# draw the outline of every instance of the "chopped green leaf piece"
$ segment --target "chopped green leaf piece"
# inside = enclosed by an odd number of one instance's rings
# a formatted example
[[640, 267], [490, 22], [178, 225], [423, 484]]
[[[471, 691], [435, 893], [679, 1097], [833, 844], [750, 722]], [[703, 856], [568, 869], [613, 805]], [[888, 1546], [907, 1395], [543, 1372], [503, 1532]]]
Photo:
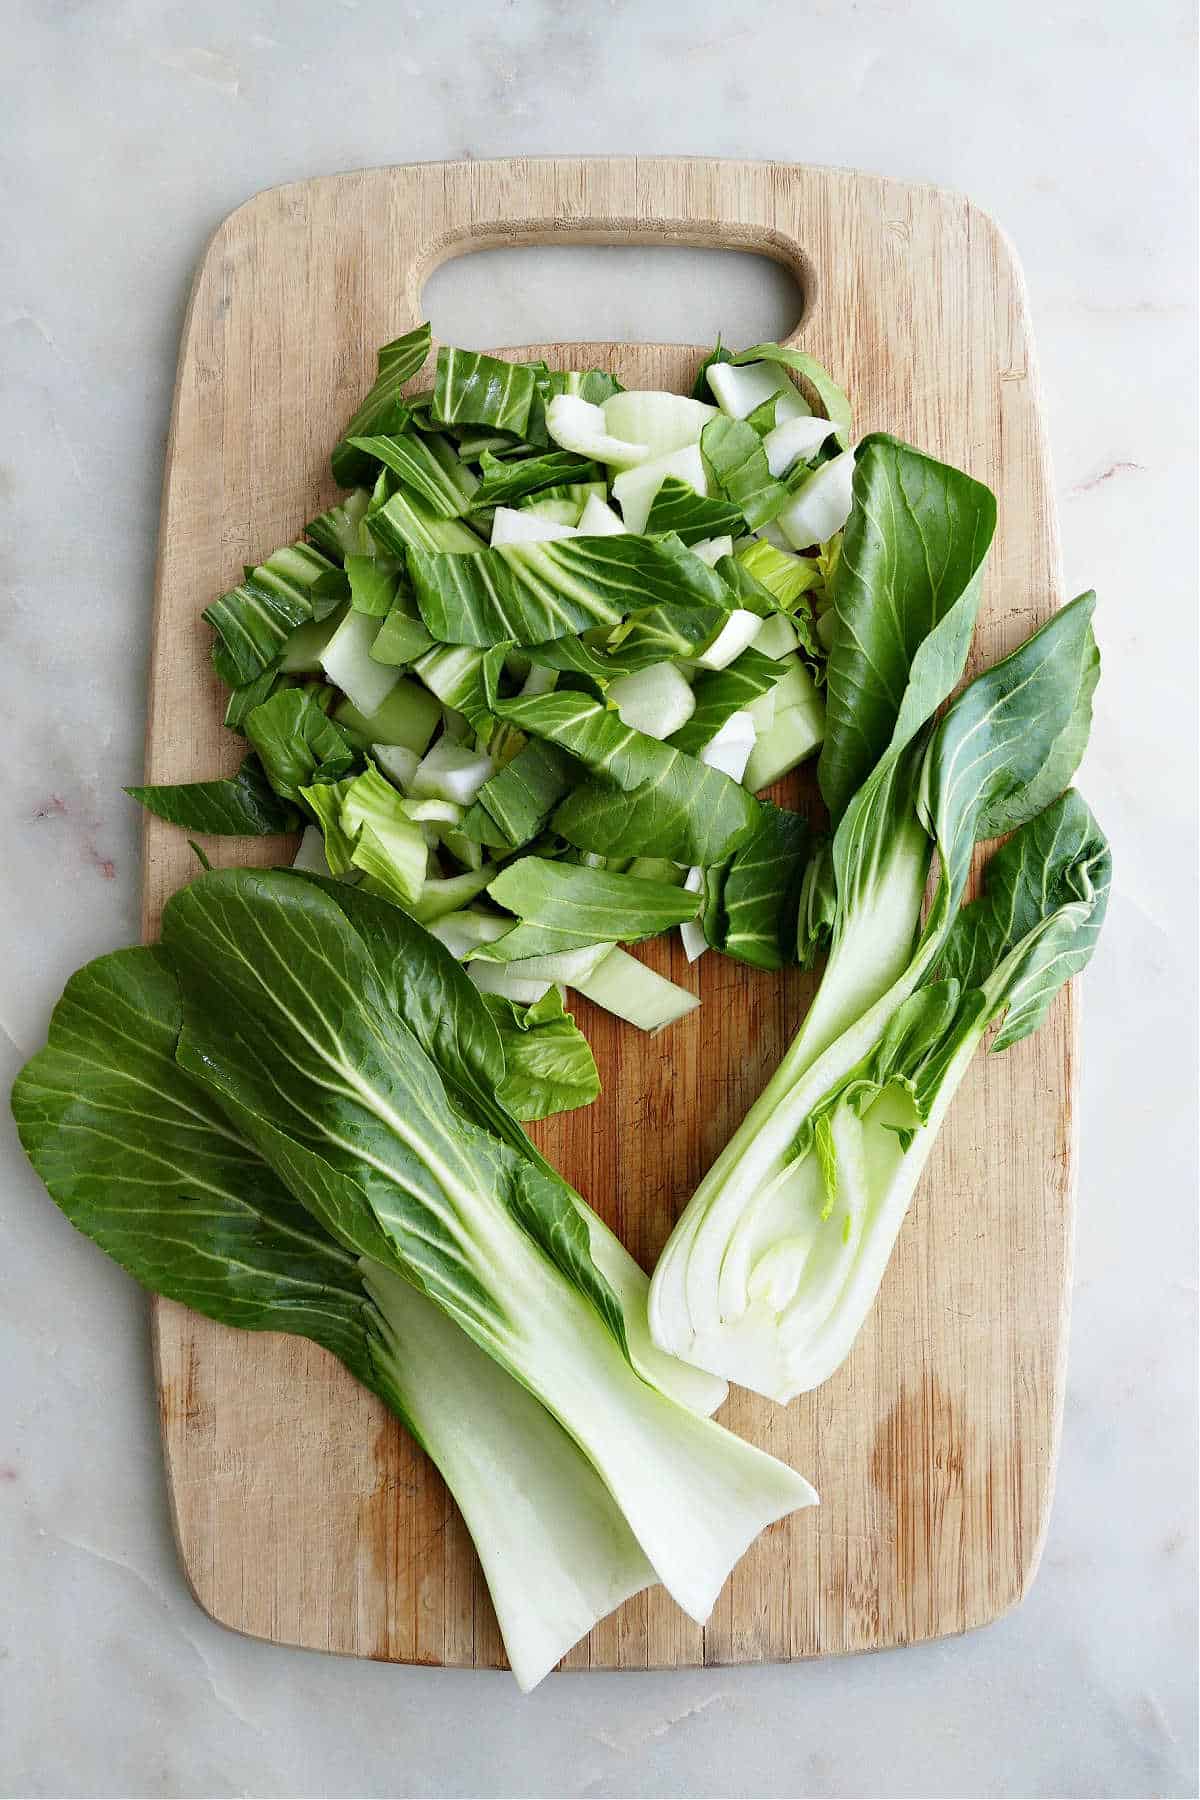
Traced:
[[540, 1001], [523, 1007], [499, 995], [484, 995], [484, 1001], [499, 1030], [505, 1051], [505, 1076], [498, 1089], [499, 1098], [517, 1120], [530, 1121], [588, 1105], [600, 1095], [600, 1081], [591, 1049], [571, 1015], [565, 1011], [560, 991], [552, 985]]
[[652, 500], [645, 530], [651, 536], [673, 531], [688, 546], [725, 534], [740, 535], [747, 526], [739, 507], [727, 500], [706, 498], [677, 476], [667, 475]]
[[185, 829], [207, 835], [245, 836], [282, 834], [297, 830], [300, 820], [297, 811], [271, 789], [256, 755], [247, 756], [234, 777], [183, 784], [164, 784], [128, 787], [124, 791], [156, 816]]
[[432, 409], [433, 418], [441, 424], [474, 424], [521, 434], [525, 431], [535, 393], [535, 371], [531, 365], [514, 363], [482, 354], [442, 346], [438, 351]]
[[334, 478], [342, 488], [374, 480], [375, 466], [373, 459], [350, 445], [351, 437], [397, 432], [403, 428], [408, 411], [401, 396], [402, 386], [417, 374], [428, 356], [431, 345], [430, 326], [425, 323], [379, 350], [377, 379], [366, 398], [350, 420], [344, 439], [333, 452], [331, 463]]
[[348, 773], [356, 760], [355, 748], [333, 720], [300, 688], [281, 690], [247, 716], [246, 735], [256, 751], [268, 781], [280, 798], [298, 805], [304, 789], [317, 779], [336, 780]]
[[488, 646], [502, 640], [534, 645], [597, 625], [616, 625], [630, 609], [663, 601], [726, 604], [727, 590], [719, 577], [674, 537], [651, 540], [631, 534], [509, 546], [485, 550], [469, 558], [410, 551], [409, 567], [424, 621], [433, 635], [441, 641]]

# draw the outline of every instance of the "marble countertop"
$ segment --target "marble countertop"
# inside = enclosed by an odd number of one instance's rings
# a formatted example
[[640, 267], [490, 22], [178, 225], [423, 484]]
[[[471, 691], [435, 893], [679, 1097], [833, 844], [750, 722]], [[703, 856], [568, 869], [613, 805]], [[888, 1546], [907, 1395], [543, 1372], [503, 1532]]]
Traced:
[[[192, 267], [214, 224], [256, 189], [313, 174], [387, 161], [526, 153], [686, 152], [829, 162], [963, 189], [1004, 223], [1025, 264], [1047, 398], [1069, 590], [1098, 587], [1105, 673], [1083, 785], [1113, 838], [1117, 880], [1106, 933], [1086, 979], [1078, 1234], [1070, 1373], [1057, 1500], [1039, 1580], [1020, 1611], [972, 1637], [856, 1660], [680, 1673], [554, 1677], [524, 1703], [506, 1676], [387, 1667], [271, 1648], [216, 1628], [187, 1596], [170, 1540], [151, 1383], [145, 1302], [46, 1202], [3, 1119], [0, 1245], [0, 1793], [7, 1795], [1186, 1795], [1196, 1793], [1195, 1472], [1195, 376], [1192, 9], [1179, 0], [1077, 4], [756, 4], [464, 0], [445, 9], [371, 0], [212, 0], [199, 10], [120, 0], [84, 7], [17, 1], [6, 26], [0, 337], [7, 397], [0, 477], [6, 711], [0, 1017], [8, 1076], [41, 1041], [50, 1004], [79, 962], [137, 936], [137, 816], [119, 789], [140, 775], [147, 626], [161, 466], [178, 332]], [[493, 338], [703, 336], [696, 307], [749, 340], [787, 327], [787, 294], [729, 271], [697, 285], [670, 268], [598, 266], [595, 284], [547, 263], [532, 320], [526, 279], [468, 263], [436, 276], [428, 300], [444, 337], [493, 321]]]

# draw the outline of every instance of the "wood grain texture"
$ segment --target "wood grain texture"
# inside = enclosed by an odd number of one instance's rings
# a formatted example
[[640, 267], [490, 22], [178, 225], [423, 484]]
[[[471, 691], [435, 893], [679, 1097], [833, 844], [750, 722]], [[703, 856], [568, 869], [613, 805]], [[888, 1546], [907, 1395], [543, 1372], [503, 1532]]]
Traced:
[[[150, 694], [146, 780], [189, 780], [235, 767], [239, 746], [224, 730], [200, 609], [331, 500], [327, 454], [373, 376], [375, 347], [419, 322], [423, 281], [441, 260], [482, 246], [559, 240], [747, 246], [791, 265], [806, 297], [796, 337], [847, 385], [859, 431], [883, 427], [968, 470], [998, 492], [1001, 517], [972, 661], [979, 668], [1008, 650], [1060, 602], [1057, 535], [1020, 270], [996, 225], [959, 196], [838, 171], [674, 158], [418, 165], [350, 174], [282, 188], [253, 198], [218, 229], [197, 276], [183, 339], [164, 490]], [[631, 1600], [567, 1658], [568, 1667], [637, 1667], [781, 1659], [902, 1644], [983, 1624], [1013, 1606], [1032, 1579], [1048, 1512], [1060, 1411], [1071, 1233], [1074, 1000], [1068, 991], [1035, 1038], [971, 1070], [932, 1158], [869, 1323], [844, 1369], [818, 1392], [783, 1409], [735, 1392], [721, 1417], [813, 1478], [824, 1504], [768, 1531], [735, 1571], [703, 1631], [658, 1591]], [[200, 1605], [230, 1627], [276, 1641], [405, 1662], [496, 1667], [504, 1661], [494, 1619], [466, 1533], [436, 1474], [385, 1411], [320, 1350], [294, 1339], [237, 1334], [160, 1300], [155, 1325], [163, 1435], [180, 1555]], [[653, 1040], [579, 1002], [605, 1083], [601, 1102], [538, 1130], [540, 1144], [649, 1266], [697, 1181], [764, 1082], [800, 1020], [810, 989], [803, 976], [763, 976], [712, 954], [691, 970], [677, 944], [656, 943], [642, 954], [703, 998], [701, 1010]], [[522, 346], [557, 366], [610, 365], [628, 386], [688, 386], [702, 347], [596, 343]], [[195, 870], [182, 834], [149, 817], [145, 837], [144, 934], [155, 936], [164, 899]], [[284, 844], [213, 840], [214, 861], [272, 861]]]

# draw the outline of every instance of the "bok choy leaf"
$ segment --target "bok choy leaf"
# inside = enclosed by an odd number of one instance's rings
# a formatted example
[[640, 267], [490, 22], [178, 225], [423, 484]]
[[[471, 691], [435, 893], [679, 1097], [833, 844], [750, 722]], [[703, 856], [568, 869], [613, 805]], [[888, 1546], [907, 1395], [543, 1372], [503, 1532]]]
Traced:
[[301, 819], [297, 811], [275, 792], [266, 778], [257, 756], [247, 755], [234, 777], [193, 783], [144, 785], [125, 788], [125, 792], [154, 814], [172, 824], [200, 834], [240, 836], [281, 834], [297, 830]]

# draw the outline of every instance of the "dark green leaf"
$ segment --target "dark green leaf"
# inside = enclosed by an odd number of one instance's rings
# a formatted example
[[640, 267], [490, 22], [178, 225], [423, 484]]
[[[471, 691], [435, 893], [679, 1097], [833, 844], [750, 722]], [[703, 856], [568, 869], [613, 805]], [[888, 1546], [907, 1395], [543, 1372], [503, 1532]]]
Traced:
[[807, 821], [796, 813], [782, 810], [768, 801], [761, 801], [761, 820], [752, 838], [733, 857], [724, 869], [720, 903], [721, 930], [713, 945], [726, 954], [763, 969], [777, 970], [796, 960], [797, 918], [803, 876], [808, 861], [811, 835]]
[[350, 599], [353, 610], [384, 619], [393, 608], [401, 582], [400, 568], [389, 558], [379, 559], [364, 555], [347, 556], [345, 568], [350, 587]]
[[473, 1125], [451, 1103], [437, 1069], [396, 1011], [372, 956], [337, 901], [312, 882], [286, 873], [232, 870], [202, 877], [168, 903], [162, 929], [184, 993], [185, 1023], [178, 1054], [183, 1066], [213, 1086], [288, 1185], [338, 1240], [403, 1270], [502, 1360], [519, 1328], [494, 1278], [497, 1256], [517, 1281], [538, 1279], [532, 1250], [503, 1223], [510, 1214], [625, 1341], [619, 1303], [590, 1260], [587, 1221], [567, 1187]]
[[560, 692], [497, 702], [497, 713], [530, 734], [557, 743], [604, 780], [583, 785], [561, 802], [552, 819], [553, 828], [578, 847], [605, 855], [659, 855], [687, 865], [719, 863], [750, 836], [757, 822], [758, 808], [754, 799], [728, 777], [680, 751], [623, 725], [617, 714], [582, 694]]
[[[552, 744], [533, 739], [482, 786], [476, 804], [496, 828], [497, 838], [479, 832], [479, 841], [516, 850], [532, 840], [544, 828], [556, 804], [567, 793], [579, 769], [569, 756]], [[463, 822], [465, 831], [472, 813]]]
[[319, 577], [335, 570], [335, 565], [310, 545], [299, 543], [284, 547], [251, 571], [248, 579], [204, 608], [203, 617], [215, 628], [222, 642], [224, 660], [217, 670], [233, 687], [251, 682], [277, 661], [293, 627], [314, 616], [312, 590]]
[[152, 813], [174, 825], [206, 835], [246, 836], [283, 834], [296, 830], [301, 822], [298, 813], [272, 790], [255, 755], [248, 755], [234, 777], [186, 784], [165, 784], [129, 787], [124, 790]]
[[250, 712], [269, 698], [283, 678], [278, 668], [270, 668], [265, 670], [253, 680], [231, 690], [224, 717], [224, 724], [229, 729], [243, 735], [245, 722]]
[[738, 506], [722, 499], [710, 499], [698, 494], [692, 485], [668, 474], [652, 501], [645, 531], [649, 536], [673, 532], [688, 546], [722, 535], [740, 536], [746, 528], [746, 522]]
[[482, 479], [472, 498], [473, 510], [510, 503], [551, 488], [593, 482], [601, 478], [603, 472], [587, 459], [569, 452], [555, 450], [541, 456], [506, 462], [484, 451], [480, 460]]
[[[631, 942], [650, 937], [697, 915], [700, 896], [668, 883], [553, 861], [530, 855], [506, 865], [487, 888], [492, 900], [527, 923], [553, 930], [568, 930], [585, 944], [607, 941]], [[506, 943], [502, 938], [477, 952], [486, 959]]]
[[1058, 989], [1090, 960], [1105, 914], [1111, 878], [1111, 858], [1108, 843], [1082, 798], [1071, 789], [1039, 815], [1023, 824], [987, 864], [983, 897], [960, 910], [945, 943], [941, 961], [942, 973], [986, 992], [990, 1017], [1007, 1014], [992, 1047], [997, 1052], [1033, 1033], [1040, 1026]]
[[361, 527], [369, 505], [371, 496], [365, 487], [359, 487], [346, 496], [343, 502], [337, 504], [316, 517], [305, 528], [305, 536], [328, 557], [336, 561], [343, 561], [347, 556], [360, 553], [365, 546]]
[[921, 817], [938, 844], [948, 905], [956, 909], [965, 886], [972, 851], [983, 819], [1003, 819], [1014, 798], [1019, 803], [1042, 782], [1044, 768], [1062, 769], [1061, 740], [1073, 725], [1083, 676], [1095, 652], [1091, 623], [1095, 598], [1087, 593], [1063, 608], [1009, 656], [969, 684], [952, 704], [935, 731], [925, 760], [920, 796]]
[[[1084, 646], [1078, 669], [1079, 685], [1069, 719], [1032, 782], [1026, 787], [1004, 795], [998, 805], [984, 810], [976, 824], [976, 836], [981, 839], [1001, 835], [1034, 818], [1062, 794], [1075, 774], [1090, 735], [1093, 695], [1100, 675], [1100, 654], [1093, 639]], [[1086, 603], [1095, 601], [1094, 592], [1090, 591], [1078, 598]]]
[[438, 519], [459, 518], [471, 508], [474, 479], [464, 480], [466, 472], [453, 456], [435, 455], [435, 448], [446, 440], [409, 435], [359, 437], [348, 440], [353, 447], [377, 460], [399, 477], [402, 486], [419, 496]]
[[598, 1072], [587, 1040], [564, 1009], [560, 990], [552, 986], [541, 1000], [524, 1008], [499, 995], [482, 996], [503, 1041], [506, 1072], [498, 1096], [515, 1118], [530, 1121], [589, 1105], [601, 1092]]
[[350, 421], [343, 440], [334, 451], [331, 459], [332, 473], [339, 486], [348, 487], [374, 480], [376, 466], [372, 458], [351, 446], [348, 440], [353, 437], [399, 432], [403, 428], [408, 411], [400, 394], [404, 384], [416, 375], [427, 358], [431, 345], [430, 326], [425, 324], [382, 347], [378, 354], [378, 375], [374, 385]]
[[889, 746], [896, 751], [910, 740], [952, 690], [962, 672], [980, 598], [984, 561], [995, 529], [996, 503], [989, 489], [887, 436], [875, 435], [859, 445], [852, 509], [835, 578], [836, 638], [828, 660], [827, 731], [819, 767], [822, 792], [835, 823]]
[[390, 497], [368, 515], [367, 527], [371, 537], [383, 552], [402, 559], [410, 549], [453, 554], [475, 553], [483, 549], [483, 540], [459, 519], [440, 519], [418, 496], [406, 490], [401, 490]]
[[297, 805], [301, 803], [301, 791], [317, 780], [337, 780], [351, 770], [358, 755], [348, 739], [310, 695], [298, 688], [287, 688], [276, 693], [250, 713], [245, 722], [246, 734], [258, 755], [269, 784], [282, 799]]
[[785, 485], [771, 476], [761, 438], [748, 422], [720, 415], [705, 424], [700, 441], [702, 456], [721, 492], [743, 517], [747, 528], [755, 530], [775, 517], [787, 503], [790, 493]]
[[474, 424], [524, 434], [535, 392], [535, 370], [531, 365], [509, 362], [482, 354], [444, 346], [438, 349], [432, 415], [440, 424]]
[[232, 1326], [300, 1333], [332, 1350], [363, 1380], [371, 1382], [365, 1342], [365, 1303], [355, 1263], [295, 1201], [218, 1108], [209, 1092], [177, 1066], [174, 1053], [181, 1022], [180, 992], [166, 955], [157, 948], [131, 948], [97, 960], [72, 977], [52, 1017], [47, 1047], [28, 1063], [14, 1085], [12, 1104], [23, 1147], [57, 1204], [74, 1224], [143, 1285]]
[[415, 548], [409, 552], [409, 567], [424, 621], [434, 637], [444, 642], [489, 645], [504, 639], [531, 646], [597, 625], [615, 625], [629, 610], [666, 601], [728, 605], [728, 593], [719, 576], [673, 537], [651, 540], [633, 534], [503, 546], [466, 557], [431, 554]]

